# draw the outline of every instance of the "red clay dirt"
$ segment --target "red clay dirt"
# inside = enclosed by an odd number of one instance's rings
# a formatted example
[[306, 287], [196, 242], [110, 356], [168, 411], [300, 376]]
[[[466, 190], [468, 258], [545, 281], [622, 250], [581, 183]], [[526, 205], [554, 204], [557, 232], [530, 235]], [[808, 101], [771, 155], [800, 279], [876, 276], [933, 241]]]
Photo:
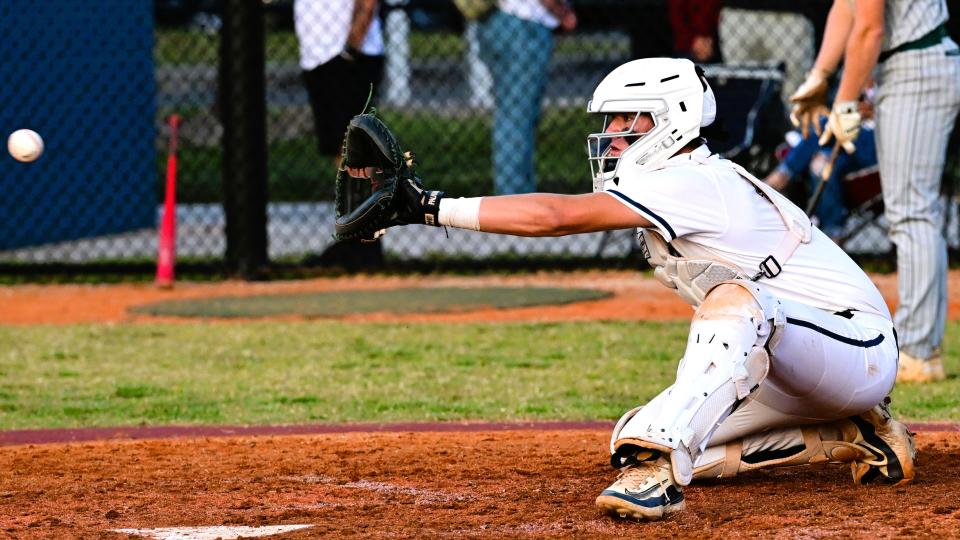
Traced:
[[[637, 523], [607, 518], [594, 509], [593, 497], [616, 476], [607, 462], [609, 424], [576, 426], [538, 425], [476, 431], [476, 427], [380, 426], [365, 432], [312, 433], [280, 428], [270, 434], [226, 429], [135, 431], [141, 435], [173, 438], [131, 440], [132, 431], [13, 433], [0, 434], [0, 538], [124, 538], [113, 529], [186, 526], [311, 524], [311, 528], [287, 533], [277, 538], [354, 537], [685, 537], [891, 538], [908, 536], [960, 538], [960, 434], [957, 429], [919, 432], [920, 466], [917, 480], [907, 487], [853, 486], [848, 468], [838, 465], [765, 471], [686, 489], [688, 510], [659, 523]], [[384, 313], [347, 318], [358, 321], [541, 321], [607, 319], [687, 319], [692, 311], [649, 277], [631, 272], [590, 272], [499, 277], [398, 277], [364, 276], [283, 283], [179, 284], [170, 292], [147, 285], [21, 286], [0, 288], [0, 324], [173, 321], [129, 314], [127, 307], [157, 300], [239, 294], [426, 286], [542, 285], [604, 288], [615, 293], [611, 299], [561, 306], [405, 316]], [[888, 299], [895, 295], [895, 276], [874, 276]], [[104, 437], [108, 440], [66, 443], [62, 440]], [[957, 318], [959, 302], [951, 296], [951, 318]], [[951, 273], [951, 291], [956, 292], [960, 273]]]
[[606, 459], [607, 430], [594, 430], [433, 433], [352, 433], [303, 436], [148, 440], [5, 447], [0, 456], [0, 538], [124, 538], [112, 529], [184, 526], [310, 524], [314, 527], [285, 534], [277, 538], [357, 537], [421, 538], [426, 537], [620, 537], [843, 538], [956, 537], [960, 528], [960, 433], [918, 435], [924, 467], [910, 487], [853, 486], [848, 467], [837, 465], [765, 471], [690, 487], [685, 491], [688, 509], [662, 522], [644, 523], [607, 518], [594, 509], [593, 499], [615, 476]]
[[[179, 283], [172, 289], [159, 289], [151, 284], [67, 285], [54, 286], [28, 285], [0, 287], [0, 324], [57, 324], [91, 322], [176, 322], [184, 319], [154, 317], [130, 313], [128, 307], [164, 300], [259, 294], [382, 289], [403, 287], [460, 286], [547, 286], [595, 288], [612, 292], [613, 296], [607, 299], [563, 305], [505, 309], [484, 309], [467, 312], [399, 315], [388, 313], [361, 314], [340, 319], [353, 321], [398, 322], [554, 321], [571, 320], [682, 320], [691, 318], [692, 310], [671, 291], [660, 284], [647, 273], [632, 271], [592, 271], [572, 273], [543, 272], [532, 274], [465, 277], [457, 276], [395, 276], [365, 275], [297, 281], [252, 283], [231, 281], [214, 283]], [[949, 315], [951, 319], [960, 318], [960, 270], [950, 273], [950, 292]], [[891, 274], [871, 276], [891, 306], [896, 304], [896, 276]]]

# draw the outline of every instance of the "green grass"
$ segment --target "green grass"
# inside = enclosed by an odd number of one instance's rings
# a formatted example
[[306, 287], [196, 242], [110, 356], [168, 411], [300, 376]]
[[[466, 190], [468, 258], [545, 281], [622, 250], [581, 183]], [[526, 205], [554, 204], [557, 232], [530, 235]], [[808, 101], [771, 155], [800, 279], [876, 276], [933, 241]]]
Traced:
[[[154, 57], [158, 65], [197, 64], [207, 64], [216, 65], [219, 60], [219, 37], [196, 30], [163, 28], [154, 32]], [[461, 36], [452, 33], [412, 32], [410, 36], [410, 56], [416, 59], [437, 59], [456, 60], [464, 57], [465, 43]], [[266, 33], [265, 54], [268, 62], [299, 62], [299, 43], [293, 30], [274, 30]], [[578, 46], [573, 44], [566, 46], [573, 50]]]
[[408, 313], [433, 313], [465, 311], [487, 307], [502, 308], [560, 304], [605, 298], [611, 295], [607, 292], [589, 289], [534, 287], [484, 287], [480, 288], [438, 287], [434, 288], [404, 288], [381, 291], [332, 291], [313, 293], [255, 295], [164, 301], [135, 308], [134, 312], [165, 316], [208, 317], [257, 317], [287, 315], [311, 317], [326, 317], [375, 312]]
[[[491, 150], [491, 116], [490, 112], [409, 111], [384, 108], [381, 115], [397, 134], [405, 148], [412, 149], [421, 160], [420, 174], [430, 187], [460, 196], [482, 196], [493, 192]], [[585, 135], [598, 127], [579, 106], [574, 108], [545, 110], [536, 137], [536, 167], [540, 191], [571, 193], [589, 191], [591, 184], [585, 154]], [[305, 128], [302, 135], [292, 138], [273, 140], [269, 143], [268, 191], [273, 202], [332, 200], [334, 171], [331, 158], [318, 155], [315, 136]], [[185, 203], [220, 202], [223, 182], [221, 173], [222, 151], [221, 147], [198, 144], [185, 135], [179, 145], [178, 200]], [[155, 60], [159, 66], [180, 65], [217, 65], [219, 38], [196, 30], [162, 28], [155, 31]], [[416, 59], [454, 61], [464, 56], [464, 41], [459, 34], [436, 32], [412, 32], [410, 38], [411, 56]], [[557, 38], [556, 56], [582, 56], [584, 52], [611, 49], [623, 54], [626, 40], [615, 42], [592, 35], [573, 35]], [[297, 36], [290, 30], [268, 31], [266, 38], [267, 61], [271, 63], [296, 63], [298, 59]], [[186, 124], [211, 125], [215, 120], [208, 109], [178, 106], [175, 110], [157, 111], [161, 119], [171, 112], [179, 113]], [[158, 196], [162, 197], [167, 152], [161, 151], [157, 153], [156, 183]], [[308, 127], [309, 108], [303, 107], [303, 120]], [[290, 110], [271, 110], [268, 114], [278, 116]]]
[[[393, 129], [402, 145], [415, 151], [419, 160], [418, 171], [426, 184], [459, 196], [481, 196], [493, 193], [492, 176], [491, 143], [492, 116], [485, 112], [470, 114], [441, 114], [437, 112], [403, 112], [385, 108], [381, 112], [384, 121]], [[586, 134], [599, 128], [595, 119], [589, 117], [583, 108], [544, 109], [536, 134], [536, 169], [540, 191], [564, 193], [579, 193], [591, 190], [591, 184], [586, 156]]]
[[[419, 162], [417, 172], [428, 186], [456, 196], [481, 196], [493, 193], [491, 150], [491, 116], [487, 113], [456, 114], [436, 112], [407, 112], [384, 108], [379, 114], [396, 134], [402, 146], [415, 152]], [[537, 134], [536, 165], [540, 191], [564, 193], [582, 193], [591, 189], [585, 146], [586, 134], [599, 127], [581, 108], [545, 110]], [[315, 137], [310, 134], [299, 137], [272, 141], [268, 146], [269, 162], [268, 191], [272, 202], [333, 200], [335, 170], [331, 159], [318, 155]], [[222, 189], [222, 148], [200, 145], [184, 140], [179, 149], [177, 197], [180, 202], [197, 203], [220, 201]], [[166, 152], [157, 152], [157, 189], [160, 194], [166, 166]], [[199, 111], [180, 111], [186, 122]]]
[[[336, 172], [332, 159], [319, 155], [313, 135], [287, 140], [276, 141], [269, 144], [268, 192], [272, 202], [332, 200], [334, 196], [334, 183]], [[222, 148], [199, 145], [184, 140], [179, 149], [178, 159], [177, 199], [183, 203], [200, 203], [221, 202], [223, 185], [221, 166], [223, 153]], [[167, 157], [165, 152], [157, 152], [157, 197], [161, 197]]]
[[[202, 64], [217, 65], [219, 61], [219, 36], [192, 29], [182, 29], [162, 28], [154, 31], [154, 57], [157, 65]], [[291, 31], [275, 31], [266, 33], [265, 51], [269, 62], [297, 62], [299, 58], [299, 49], [295, 34]]]
[[[625, 410], [650, 399], [671, 382], [685, 341], [686, 323], [601, 322], [548, 324], [350, 324], [338, 322], [283, 323], [266, 322], [222, 325], [85, 325], [0, 328], [0, 429], [151, 424], [252, 424], [317, 422], [536, 419], [615, 419]], [[960, 377], [945, 382], [919, 387], [900, 386], [894, 393], [894, 409], [907, 420], [960, 420]], [[947, 332], [947, 370], [960, 372], [960, 327], [953, 322]]]
[[[154, 54], [157, 65], [188, 64], [216, 64], [218, 60], [219, 37], [193, 29], [160, 28], [154, 32]], [[412, 31], [409, 38], [410, 56], [415, 59], [457, 61], [465, 56], [465, 42], [462, 35], [448, 32], [432, 32]], [[557, 37], [555, 41], [554, 57], [582, 57], [586, 51], [608, 57], [623, 57], [629, 54], [629, 40], [624, 38], [612, 40], [608, 37], [588, 34], [572, 34]], [[274, 29], [266, 32], [265, 54], [268, 62], [295, 62], [299, 60], [299, 46], [295, 32], [287, 29]]]
[[[191, 29], [177, 29], [163, 28], [154, 32], [155, 44], [154, 55], [157, 65], [195, 64], [207, 64], [216, 65], [219, 60], [219, 37]], [[460, 35], [449, 33], [438, 33], [412, 32], [410, 36], [410, 56], [416, 59], [437, 59], [456, 60], [463, 57], [465, 48], [464, 41]], [[293, 30], [274, 30], [266, 33], [265, 54], [268, 62], [299, 62], [299, 43]], [[577, 45], [567, 45], [572, 51]]]

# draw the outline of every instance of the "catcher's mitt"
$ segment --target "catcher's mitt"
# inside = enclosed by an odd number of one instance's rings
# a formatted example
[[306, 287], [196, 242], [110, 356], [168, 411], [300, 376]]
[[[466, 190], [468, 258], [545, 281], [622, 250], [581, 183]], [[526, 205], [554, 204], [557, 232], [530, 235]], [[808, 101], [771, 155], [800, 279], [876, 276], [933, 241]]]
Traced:
[[336, 212], [335, 235], [337, 240], [358, 239], [362, 241], [374, 241], [382, 235], [387, 227], [415, 223], [439, 225], [436, 218], [443, 193], [436, 191], [424, 191], [420, 180], [413, 175], [413, 155], [409, 152], [403, 153], [395, 137], [386, 125], [372, 113], [356, 115], [350, 122], [345, 135], [341, 163], [336, 182]]

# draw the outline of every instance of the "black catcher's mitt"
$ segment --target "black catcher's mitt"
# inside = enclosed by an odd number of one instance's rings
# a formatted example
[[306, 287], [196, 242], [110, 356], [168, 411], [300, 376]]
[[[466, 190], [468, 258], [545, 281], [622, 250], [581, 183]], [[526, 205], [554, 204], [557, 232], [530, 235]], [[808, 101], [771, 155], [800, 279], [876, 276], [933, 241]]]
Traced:
[[358, 239], [362, 241], [373, 241], [379, 238], [389, 226], [417, 223], [439, 226], [437, 215], [443, 192], [423, 190], [422, 183], [413, 173], [413, 154], [402, 152], [396, 138], [386, 125], [372, 113], [356, 115], [350, 122], [345, 135], [341, 163], [336, 182], [336, 212], [335, 235], [337, 240]]

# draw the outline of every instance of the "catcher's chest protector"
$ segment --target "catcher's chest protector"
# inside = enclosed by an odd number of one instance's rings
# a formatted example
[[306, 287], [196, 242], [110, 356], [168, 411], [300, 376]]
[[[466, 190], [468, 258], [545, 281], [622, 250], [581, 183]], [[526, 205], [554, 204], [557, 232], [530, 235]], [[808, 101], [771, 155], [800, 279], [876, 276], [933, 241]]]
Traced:
[[672, 254], [668, 243], [655, 230], [641, 229], [638, 236], [643, 254], [654, 271], [654, 276], [667, 287], [675, 289], [684, 301], [696, 308], [702, 303], [706, 295], [712, 288], [726, 280], [737, 279], [757, 280], [761, 277], [774, 278], [800, 244], [809, 242], [812, 236], [812, 226], [808, 218], [801, 210], [772, 188], [732, 162], [714, 157], [703, 157], [694, 154], [691, 158], [702, 164], [728, 167], [759, 190], [770, 203], [777, 209], [787, 228], [787, 232], [781, 242], [761, 264], [756, 274], [750, 276], [731, 264], [724, 261], [686, 258], [679, 254]]
[[749, 277], [731, 265], [721, 262], [708, 260], [687, 258], [671, 254], [668, 244], [658, 232], [648, 229], [640, 229], [638, 236], [643, 254], [650, 266], [654, 268], [654, 277], [666, 286], [675, 290], [684, 301], [696, 308], [700, 306], [709, 291], [722, 282], [733, 279], [748, 279]]

